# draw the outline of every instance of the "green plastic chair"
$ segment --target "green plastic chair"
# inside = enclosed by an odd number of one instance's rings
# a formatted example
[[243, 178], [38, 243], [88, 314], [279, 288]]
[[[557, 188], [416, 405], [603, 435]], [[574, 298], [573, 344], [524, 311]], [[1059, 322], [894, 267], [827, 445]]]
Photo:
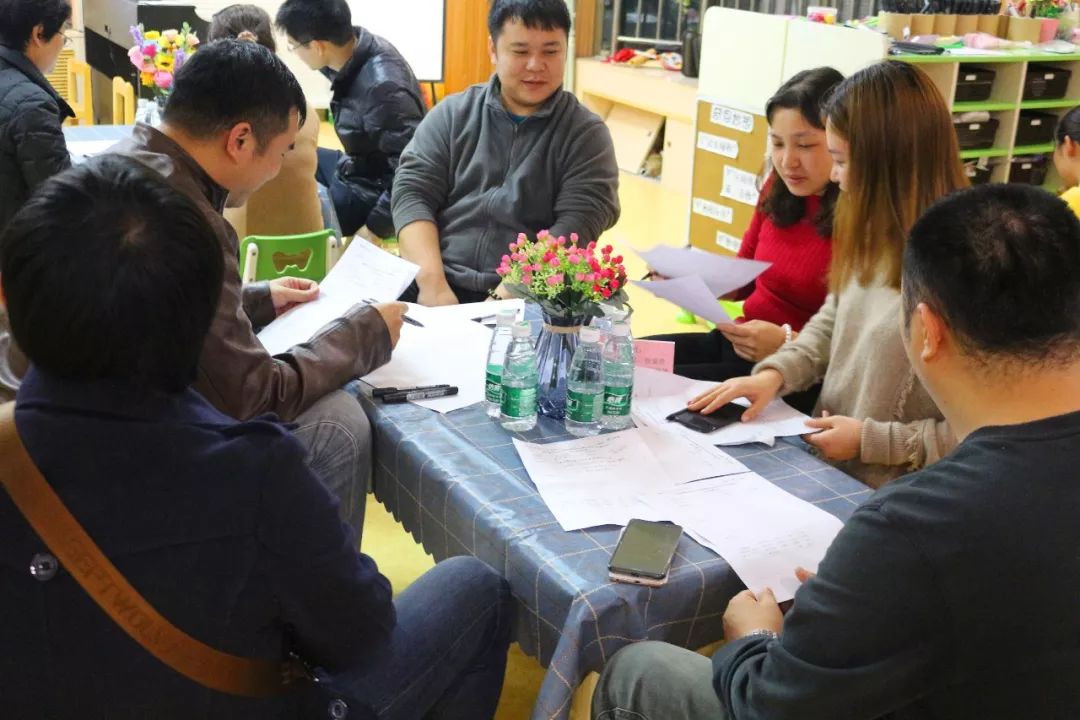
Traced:
[[323, 280], [336, 257], [335, 252], [340, 245], [333, 230], [328, 229], [307, 234], [288, 236], [249, 236], [243, 240], [240, 247], [241, 275], [243, 283], [268, 280], [282, 277], [295, 277], [308, 279], [318, 282]]

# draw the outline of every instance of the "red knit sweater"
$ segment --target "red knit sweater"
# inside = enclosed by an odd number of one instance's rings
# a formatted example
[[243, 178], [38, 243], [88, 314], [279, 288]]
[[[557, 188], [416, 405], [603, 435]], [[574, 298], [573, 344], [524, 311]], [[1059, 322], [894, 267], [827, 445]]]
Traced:
[[736, 299], [745, 299], [744, 310], [745, 320], [764, 320], [778, 325], [789, 324], [798, 332], [820, 308], [827, 293], [827, 276], [831, 260], [832, 240], [820, 236], [814, 228], [814, 219], [820, 207], [821, 197], [811, 196], [807, 198], [805, 216], [794, 225], [784, 228], [777, 227], [759, 210], [755, 212], [750, 226], [743, 237], [738, 257], [773, 263], [756, 281], [739, 292]]

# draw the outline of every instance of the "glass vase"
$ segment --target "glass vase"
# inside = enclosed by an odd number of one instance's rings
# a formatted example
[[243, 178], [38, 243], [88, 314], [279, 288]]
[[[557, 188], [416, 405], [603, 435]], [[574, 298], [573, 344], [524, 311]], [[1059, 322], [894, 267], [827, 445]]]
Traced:
[[584, 316], [559, 317], [543, 313], [543, 325], [536, 344], [538, 375], [538, 412], [543, 416], [558, 420], [565, 419], [567, 394], [567, 379], [574, 353], [579, 343], [579, 331], [586, 321]]

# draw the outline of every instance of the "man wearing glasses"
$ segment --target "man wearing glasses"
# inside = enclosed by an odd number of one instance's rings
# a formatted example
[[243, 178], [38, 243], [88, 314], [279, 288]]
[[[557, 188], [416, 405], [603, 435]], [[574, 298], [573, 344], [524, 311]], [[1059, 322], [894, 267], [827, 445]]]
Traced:
[[[66, 118], [74, 116], [72, 109], [57, 93], [45, 77], [54, 67], [67, 42], [66, 31], [70, 29], [71, 7], [68, 0], [0, 0], [0, 232], [39, 184], [72, 165], [61, 127]], [[10, 338], [6, 314], [0, 302], [0, 400], [10, 399], [25, 368], [25, 362]]]
[[417, 80], [407, 62], [391, 43], [361, 27], [354, 27], [347, 0], [286, 0], [277, 13], [276, 25], [288, 35], [288, 49], [312, 69], [321, 71], [332, 83], [331, 107], [335, 128], [345, 152], [319, 148], [317, 179], [328, 188], [345, 235], [359, 235], [372, 242], [396, 235], [391, 212], [391, 191], [400, 156], [424, 115], [425, 107]]

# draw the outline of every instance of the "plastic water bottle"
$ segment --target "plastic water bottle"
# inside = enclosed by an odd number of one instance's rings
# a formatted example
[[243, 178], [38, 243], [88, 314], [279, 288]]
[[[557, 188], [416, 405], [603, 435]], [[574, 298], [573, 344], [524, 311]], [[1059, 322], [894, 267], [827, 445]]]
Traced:
[[531, 326], [527, 321], [512, 325], [512, 340], [507, 351], [502, 372], [502, 384], [500, 422], [503, 428], [512, 432], [522, 432], [530, 430], [537, 424], [537, 400], [538, 376], [536, 356], [531, 337]]
[[499, 419], [501, 410], [502, 388], [502, 375], [507, 349], [512, 340], [512, 327], [516, 318], [516, 311], [512, 309], [498, 311], [496, 318], [496, 327], [489, 348], [486, 371], [485, 403], [487, 415], [492, 418]]
[[629, 325], [624, 322], [615, 322], [612, 327], [611, 336], [603, 349], [605, 387], [603, 407], [602, 424], [603, 429], [618, 430], [626, 429], [632, 426], [631, 412], [634, 376], [634, 350], [630, 335]]
[[565, 422], [566, 431], [575, 436], [586, 436], [595, 435], [600, 432], [604, 395], [604, 367], [601, 347], [599, 343], [600, 332], [596, 327], [582, 327], [580, 334], [580, 342], [573, 357], [567, 380], [567, 404]]

